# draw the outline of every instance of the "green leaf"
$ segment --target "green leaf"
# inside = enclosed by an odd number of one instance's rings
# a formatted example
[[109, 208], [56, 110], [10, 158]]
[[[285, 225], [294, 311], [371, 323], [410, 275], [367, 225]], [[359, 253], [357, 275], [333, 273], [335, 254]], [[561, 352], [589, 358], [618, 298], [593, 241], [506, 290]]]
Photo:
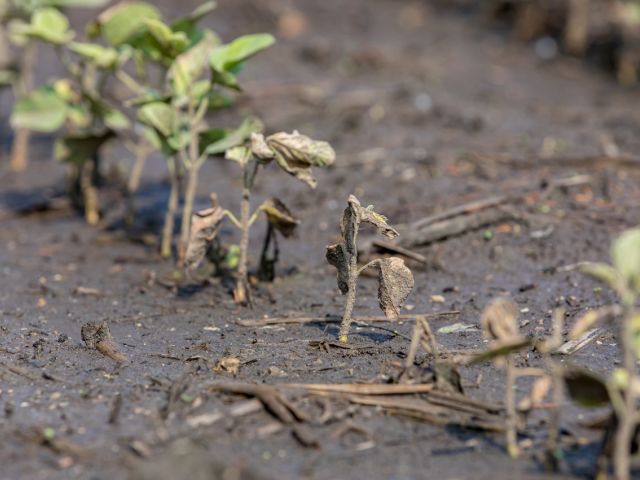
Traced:
[[53, 132], [62, 127], [67, 115], [67, 103], [59, 97], [51, 86], [46, 86], [35, 90], [26, 96], [22, 97], [16, 103], [11, 118], [11, 124], [14, 129], [23, 128], [36, 131], [48, 133]]
[[229, 72], [219, 72], [215, 70], [212, 70], [211, 78], [213, 83], [232, 89], [237, 91], [241, 91], [241, 88], [235, 75]]
[[613, 289], [617, 289], [620, 278], [616, 269], [609, 265], [604, 263], [593, 263], [589, 262], [581, 266], [580, 271], [586, 275], [591, 277], [607, 285]]
[[614, 241], [611, 252], [613, 264], [629, 287], [636, 292], [640, 292], [640, 228], [626, 230]]
[[104, 143], [114, 137], [115, 133], [111, 131], [107, 131], [101, 134], [77, 135], [70, 135], [57, 140], [55, 146], [54, 151], [56, 159], [66, 163], [77, 164], [81, 164], [95, 157]]
[[182, 32], [173, 32], [169, 26], [157, 19], [148, 19], [144, 21], [149, 32], [158, 43], [162, 49], [164, 56], [173, 58], [186, 49], [189, 43], [187, 36]]
[[195, 88], [194, 82], [201, 76], [203, 71], [207, 64], [208, 52], [215, 46], [216, 42], [215, 38], [206, 35], [199, 42], [188, 50], [177, 57], [172, 65], [168, 74], [170, 79], [173, 83], [175, 94], [183, 96], [193, 93], [192, 97], [197, 99], [205, 96], [210, 91], [210, 83], [207, 79], [206, 84], [200, 83], [201, 86], [206, 85], [207, 89], [196, 94], [190, 91]]
[[68, 48], [72, 51], [85, 58], [99, 67], [107, 69], [115, 67], [119, 62], [120, 54], [117, 50], [96, 44], [88, 43], [72, 42]]
[[73, 38], [74, 34], [69, 28], [69, 22], [65, 15], [54, 8], [47, 7], [38, 9], [33, 13], [30, 24], [24, 24], [14, 31], [15, 33], [42, 40], [58, 45], [63, 44], [69, 41]]
[[272, 45], [275, 41], [274, 37], [269, 34], [254, 34], [240, 37], [228, 44], [223, 45], [215, 49], [210, 56], [210, 64], [212, 68], [218, 72], [229, 72], [240, 63]]
[[154, 6], [145, 2], [131, 2], [121, 1], [103, 12], [98, 18], [98, 24], [105, 38], [110, 45], [115, 46], [121, 45], [132, 39], [136, 35], [146, 30], [145, 20], [160, 19], [161, 15], [158, 9]]
[[[208, 1], [201, 5], [189, 15], [176, 21], [171, 25], [171, 29], [175, 32], [183, 32], [188, 38], [191, 45], [199, 42], [206, 33], [212, 34], [211, 30], [203, 30], [197, 27], [198, 22], [205, 16], [215, 9], [217, 5], [215, 1]], [[220, 43], [220, 42], [216, 35], [216, 45]]]
[[94, 8], [103, 6], [109, 3], [112, 0], [44, 0], [42, 3], [47, 6], [62, 8], [65, 7], [77, 7]]
[[226, 150], [225, 155], [225, 159], [229, 160], [234, 161], [242, 165], [246, 164], [251, 157], [251, 152], [249, 148], [243, 145], [240, 145]]
[[114, 108], [109, 108], [104, 112], [103, 117], [106, 126], [114, 130], [121, 130], [129, 128], [131, 126], [131, 122], [129, 120], [122, 112]]
[[205, 152], [209, 155], [216, 155], [224, 152], [229, 149], [240, 145], [246, 142], [250, 138], [252, 133], [263, 131], [264, 125], [261, 120], [255, 117], [249, 117], [237, 128], [229, 133], [223, 138], [219, 140], [203, 146], [203, 152]]
[[165, 103], [159, 102], [144, 104], [138, 111], [138, 119], [143, 123], [154, 128], [165, 137], [169, 137], [171, 135], [173, 128], [173, 121], [174, 113], [171, 107]]

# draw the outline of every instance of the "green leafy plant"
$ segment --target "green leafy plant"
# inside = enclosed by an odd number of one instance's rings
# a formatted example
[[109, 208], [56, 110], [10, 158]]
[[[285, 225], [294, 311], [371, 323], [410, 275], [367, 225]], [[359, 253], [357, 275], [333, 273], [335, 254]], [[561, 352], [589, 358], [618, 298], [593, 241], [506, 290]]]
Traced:
[[588, 328], [592, 328], [597, 323], [615, 317], [618, 329], [618, 343], [620, 347], [623, 368], [617, 368], [606, 382], [607, 390], [616, 418], [616, 427], [613, 458], [616, 479], [627, 480], [630, 476], [630, 451], [633, 436], [638, 424], [638, 411], [637, 407], [639, 379], [637, 369], [637, 362], [640, 355], [640, 313], [635, 306], [640, 292], [640, 228], [624, 231], [614, 242], [611, 249], [612, 264], [598, 263], [589, 263], [582, 268], [583, 273], [604, 283], [614, 291], [620, 300], [622, 314], [616, 315], [609, 309], [590, 316], [581, 322], [578, 329], [574, 328], [573, 335], [578, 335]]
[[376, 266], [379, 270], [379, 283], [378, 298], [380, 307], [388, 319], [397, 319], [399, 315], [399, 309], [410, 293], [414, 285], [413, 275], [402, 259], [398, 257], [381, 258], [373, 260], [362, 267], [358, 267], [357, 236], [362, 223], [372, 224], [383, 235], [389, 238], [394, 238], [398, 236], [398, 232], [389, 225], [386, 218], [373, 210], [373, 206], [363, 207], [355, 196], [351, 195], [348, 200], [348, 206], [344, 211], [341, 223], [341, 235], [344, 242], [328, 246], [326, 250], [326, 260], [337, 269], [337, 280], [339, 289], [346, 297], [345, 308], [339, 332], [339, 340], [346, 343], [352, 319], [352, 314], [356, 299], [357, 281], [361, 273], [368, 268]]
[[269, 242], [275, 241], [275, 231], [286, 237], [290, 237], [299, 223], [283, 202], [276, 198], [267, 199], [252, 214], [251, 209], [251, 197], [259, 171], [273, 162], [286, 172], [304, 182], [311, 188], [315, 188], [317, 183], [311, 172], [313, 166], [322, 167], [330, 165], [335, 161], [335, 152], [328, 142], [314, 140], [295, 131], [291, 133], [280, 132], [267, 136], [255, 132], [251, 133], [249, 141], [237, 146], [231, 145], [239, 142], [252, 127], [248, 125], [239, 129], [216, 144], [216, 149], [229, 146], [226, 152], [226, 158], [237, 163], [240, 168], [243, 183], [242, 192], [240, 218], [219, 206], [216, 195], [212, 194], [212, 208], [197, 212], [193, 217], [188, 245], [185, 257], [187, 267], [194, 270], [204, 258], [208, 246], [216, 237], [220, 223], [226, 216], [241, 232], [234, 298], [238, 304], [250, 304], [251, 300], [248, 279], [248, 251], [251, 227], [261, 214], [265, 215], [268, 226], [261, 259], [261, 265], [265, 262]]
[[[56, 44], [69, 39], [68, 22], [59, 9], [67, 7], [98, 7], [108, 3], [108, 0], [0, 0], [0, 58], [0, 84], [13, 86], [15, 98], [27, 95], [33, 88], [33, 72], [37, 57], [38, 40]], [[10, 162], [13, 171], [22, 171], [28, 166], [30, 132], [29, 128], [16, 128]], [[12, 59], [8, 48], [9, 44], [16, 53]]]

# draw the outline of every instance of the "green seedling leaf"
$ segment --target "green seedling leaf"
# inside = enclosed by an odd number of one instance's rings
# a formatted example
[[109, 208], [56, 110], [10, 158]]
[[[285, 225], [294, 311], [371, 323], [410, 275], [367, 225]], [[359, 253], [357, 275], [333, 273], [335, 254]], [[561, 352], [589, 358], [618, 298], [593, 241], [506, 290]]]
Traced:
[[571, 367], [564, 370], [563, 375], [570, 396], [574, 402], [584, 407], [591, 408], [601, 407], [610, 404], [610, 396], [606, 382], [598, 375], [586, 369], [577, 367]]
[[295, 218], [283, 202], [276, 198], [270, 198], [265, 201], [262, 204], [259, 208], [266, 216], [269, 223], [286, 238], [291, 237], [294, 233], [296, 228], [300, 223], [299, 219]]
[[44, 6], [56, 7], [58, 8], [71, 7], [76, 7], [95, 8], [103, 6], [109, 3], [112, 0], [45, 0], [41, 2]]
[[495, 298], [484, 310], [481, 317], [481, 325], [485, 338], [490, 340], [503, 342], [521, 338], [517, 322], [519, 312], [517, 306], [512, 300], [505, 298]]
[[272, 45], [275, 41], [274, 37], [269, 34], [254, 34], [240, 37], [228, 44], [222, 45], [214, 49], [210, 56], [210, 65], [212, 69], [220, 73], [225, 72], [232, 72], [239, 64], [247, 59]]
[[616, 289], [619, 282], [619, 276], [617, 271], [610, 265], [603, 263], [587, 263], [580, 268], [581, 272], [607, 285], [612, 289]]
[[99, 67], [106, 69], [110, 69], [115, 67], [119, 63], [120, 55], [118, 51], [112, 48], [102, 46], [97, 44], [73, 42], [67, 47], [72, 51], [83, 57]]
[[451, 325], [442, 327], [437, 330], [438, 333], [444, 334], [457, 333], [472, 330], [477, 330], [477, 326], [475, 325], [462, 323], [458, 322]]
[[55, 144], [54, 153], [57, 160], [67, 163], [74, 164], [81, 164], [96, 157], [101, 147], [109, 140], [115, 137], [115, 133], [109, 130], [101, 134], [77, 135], [71, 135], [58, 139]]
[[250, 138], [252, 133], [260, 132], [264, 129], [264, 125], [261, 120], [255, 117], [249, 117], [243, 121], [239, 127], [227, 134], [224, 138], [204, 146], [203, 151], [210, 155], [216, 155], [224, 152], [229, 149], [243, 144]]
[[210, 208], [196, 212], [192, 216], [190, 235], [187, 247], [185, 263], [188, 269], [193, 269], [197, 268], [204, 258], [209, 244], [214, 240], [218, 233], [222, 221], [224, 217], [224, 212], [222, 208], [216, 205]]
[[475, 364], [500, 358], [522, 350], [534, 345], [534, 339], [526, 337], [521, 337], [517, 338], [513, 338], [509, 340], [494, 342], [488, 350], [474, 356], [469, 363], [471, 364]]
[[242, 165], [246, 164], [249, 160], [251, 156], [251, 152], [250, 149], [244, 146], [236, 146], [238, 147], [233, 147], [229, 149], [225, 152], [225, 159], [230, 160], [237, 162]]
[[350, 265], [349, 267], [348, 255], [343, 245], [341, 244], [334, 244], [326, 247], [326, 258], [329, 264], [333, 266], [337, 269], [337, 281], [339, 289], [344, 296], [349, 290], [349, 282], [348, 284]]
[[[208, 54], [211, 49], [217, 44], [217, 39], [210, 35], [205, 35], [199, 42], [177, 57], [171, 67], [168, 74], [170, 79], [173, 83], [175, 93], [180, 96], [184, 96], [188, 95], [195, 99], [199, 99], [207, 95], [211, 87], [211, 84], [207, 79], [204, 83], [200, 82], [200, 92], [194, 92], [196, 86], [194, 83], [202, 74], [207, 64]], [[202, 86], [206, 87], [204, 90]]]
[[29, 24], [16, 22], [12, 26], [12, 35], [23, 36], [39, 39], [57, 45], [65, 44], [73, 38], [74, 34], [69, 28], [69, 22], [65, 15], [55, 8], [47, 7], [39, 8], [34, 11]]
[[116, 109], [112, 108], [108, 108], [103, 114], [103, 120], [106, 126], [111, 129], [116, 130], [123, 130], [131, 127], [131, 123], [128, 118], [123, 113]]
[[16, 102], [11, 118], [11, 124], [14, 129], [23, 128], [35, 131], [47, 133], [53, 132], [62, 127], [67, 116], [67, 103], [57, 95], [56, 91], [50, 86], [44, 86], [33, 91]]
[[121, 1], [100, 14], [97, 20], [98, 26], [108, 43], [113, 46], [119, 46], [130, 40], [135, 36], [146, 30], [145, 20], [160, 19], [161, 15], [158, 9], [149, 3], [136, 1], [132, 2], [126, 1]]
[[624, 280], [626, 285], [636, 292], [640, 292], [640, 228], [627, 230], [623, 233], [614, 241], [611, 254], [613, 264]]
[[640, 358], [640, 313], [636, 312], [629, 321], [631, 322], [631, 328], [633, 332], [633, 345], [635, 353], [637, 358]]
[[155, 102], [143, 105], [138, 111], [138, 119], [144, 124], [154, 128], [167, 139], [170, 136], [172, 132], [174, 121], [174, 114], [172, 108], [164, 102]]
[[56, 436], [56, 432], [54, 428], [50, 427], [47, 427], [42, 430], [42, 437], [45, 441], [50, 442], [54, 440]]
[[156, 40], [161, 49], [164, 56], [174, 58], [186, 49], [189, 44], [189, 41], [185, 33], [181, 32], [173, 32], [170, 27], [158, 19], [146, 19], [144, 22], [150, 35]]
[[380, 260], [379, 284], [378, 297], [380, 307], [383, 311], [388, 319], [396, 321], [399, 317], [399, 311], [401, 306], [413, 289], [414, 283], [414, 279], [411, 270], [404, 264], [404, 260], [398, 257], [389, 257]]
[[[201, 5], [189, 15], [176, 21], [171, 25], [171, 29], [175, 32], [182, 32], [186, 34], [192, 45], [200, 41], [207, 30], [203, 31], [197, 27], [198, 22], [215, 9], [217, 5], [215, 1], [209, 1]], [[218, 38], [216, 46], [221, 43]], [[207, 32], [211, 33], [213, 32], [209, 31]]]

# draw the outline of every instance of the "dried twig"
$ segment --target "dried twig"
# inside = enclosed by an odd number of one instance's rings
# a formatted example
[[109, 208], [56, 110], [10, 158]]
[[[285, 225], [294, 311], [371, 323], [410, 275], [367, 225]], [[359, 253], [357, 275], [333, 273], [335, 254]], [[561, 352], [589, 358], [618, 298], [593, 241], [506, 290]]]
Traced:
[[[237, 324], [241, 326], [250, 327], [258, 327], [281, 324], [301, 324], [322, 322], [327, 323], [341, 323], [342, 316], [332, 315], [328, 315], [323, 317], [319, 316], [315, 317], [278, 317], [258, 319], [238, 319]], [[435, 318], [445, 316], [460, 315], [460, 311], [449, 311], [426, 314], [399, 315], [398, 320], [410, 320], [418, 317]], [[368, 322], [395, 322], [384, 316], [362, 316], [360, 317], [353, 317], [353, 321], [361, 323]]]

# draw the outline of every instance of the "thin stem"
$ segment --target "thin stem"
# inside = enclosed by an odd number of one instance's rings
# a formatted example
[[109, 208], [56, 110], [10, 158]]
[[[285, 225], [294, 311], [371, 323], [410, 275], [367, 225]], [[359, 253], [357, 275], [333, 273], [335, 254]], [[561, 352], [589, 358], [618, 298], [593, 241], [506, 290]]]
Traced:
[[[356, 298], [357, 280], [359, 272], [357, 265], [357, 251], [349, 258], [349, 265], [348, 288], [344, 314], [342, 320], [339, 332], [339, 342], [348, 343], [348, 335], [352, 319], [352, 314]], [[357, 227], [354, 236], [354, 245], [357, 235]]]
[[139, 139], [139, 143], [132, 149], [135, 151], [135, 160], [127, 184], [127, 207], [125, 217], [125, 221], [127, 224], [132, 225], [134, 221], [135, 211], [134, 196], [139, 187], [141, 178], [145, 163], [149, 153], [149, 146], [144, 139]]
[[[10, 166], [11, 170], [16, 172], [25, 170], [28, 166], [29, 148], [29, 144], [31, 136], [31, 131], [27, 129], [18, 129], [15, 134], [10, 157]], [[33, 87], [33, 73], [37, 50], [37, 45], [31, 42], [25, 47], [22, 58], [20, 68], [20, 79], [16, 91], [18, 97], [29, 93]]]
[[509, 354], [506, 358], [506, 385], [505, 400], [507, 412], [507, 428], [506, 433], [507, 451], [512, 458], [516, 458], [519, 454], [517, 442], [517, 428], [515, 390], [515, 386], [516, 372], [512, 356]]
[[140, 94], [144, 92], [144, 89], [136, 80], [123, 70], [116, 70], [116, 78], [119, 80], [128, 88], [133, 92], [137, 94]]
[[615, 480], [628, 480], [630, 476], [630, 460], [629, 456], [632, 438], [636, 425], [636, 394], [634, 386], [636, 379], [636, 356], [633, 347], [632, 341], [634, 337], [634, 331], [632, 323], [633, 315], [633, 301], [624, 301], [624, 308], [625, 312], [620, 329], [619, 340], [622, 350], [624, 368], [628, 376], [628, 381], [624, 391], [624, 406], [616, 412], [617, 416], [617, 429], [615, 437], [614, 464]]
[[175, 158], [172, 157], [168, 159], [171, 187], [162, 233], [161, 244], [161, 256], [167, 258], [171, 256], [172, 239], [173, 235], [175, 216], [178, 207], [179, 187], [179, 177], [178, 166]]
[[99, 220], [98, 193], [93, 181], [95, 165], [94, 161], [87, 160], [81, 167], [80, 180], [84, 206], [85, 220], [90, 225], [94, 225], [98, 224]]
[[227, 217], [238, 229], [242, 229], [241, 223], [233, 213], [228, 210], [224, 210], [223, 213], [223, 217]]
[[235, 303], [244, 304], [250, 303], [249, 298], [248, 280], [247, 278], [248, 270], [247, 266], [248, 260], [249, 231], [250, 227], [249, 221], [250, 219], [250, 204], [251, 192], [246, 186], [243, 190], [241, 205], [241, 211], [240, 226], [241, 232], [239, 265], [238, 266], [236, 288], [234, 292]]
[[188, 172], [188, 176], [183, 208], [181, 224], [181, 233], [178, 252], [178, 266], [183, 267], [185, 258], [187, 245], [189, 240], [191, 220], [192, 211], [197, 187], [198, 173], [197, 168], [191, 168]]

